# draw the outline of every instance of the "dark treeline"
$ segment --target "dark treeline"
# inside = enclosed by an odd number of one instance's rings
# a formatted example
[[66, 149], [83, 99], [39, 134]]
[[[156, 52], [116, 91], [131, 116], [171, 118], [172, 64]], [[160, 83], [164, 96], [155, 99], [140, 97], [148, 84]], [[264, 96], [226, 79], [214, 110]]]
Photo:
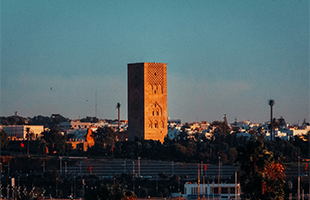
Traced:
[[[238, 147], [246, 144], [249, 139], [245, 137], [237, 137], [237, 133], [231, 131], [230, 127], [222, 122], [215, 121], [211, 125], [214, 130], [213, 137], [208, 140], [204, 134], [198, 132], [190, 136], [186, 130], [186, 125], [182, 128], [178, 137], [174, 139], [165, 138], [163, 143], [158, 141], [150, 140], [120, 141], [116, 141], [116, 134], [111, 128], [107, 127], [98, 128], [92, 135], [96, 144], [84, 152], [78, 149], [74, 149], [66, 142], [67, 136], [62, 134], [57, 126], [54, 126], [49, 130], [42, 133], [41, 137], [31, 141], [33, 148], [32, 153], [36, 153], [40, 155], [47, 155], [51, 154], [56, 155], [81, 156], [86, 156], [92, 158], [120, 158], [135, 159], [139, 158], [144, 159], [163, 160], [179, 162], [200, 162], [217, 164], [219, 156], [223, 164], [234, 164], [238, 151]], [[297, 162], [299, 155], [301, 159], [309, 159], [309, 148], [308, 135], [301, 137], [296, 136], [286, 140], [282, 140], [277, 138], [273, 141], [265, 140], [265, 144], [270, 152], [271, 150], [275, 157], [283, 162]], [[1, 130], [1, 149], [7, 149], [13, 141], [9, 142], [5, 133]], [[264, 137], [264, 134], [256, 130], [249, 130], [253, 138]]]
[[[211, 139], [207, 139], [202, 133], [197, 133], [193, 135], [189, 135], [185, 130], [185, 127], [183, 127], [180, 135], [175, 139], [171, 139], [165, 138], [165, 142], [161, 143], [159, 141], [147, 140], [141, 140], [117, 142], [112, 138], [115, 138], [115, 133], [109, 128], [100, 128], [93, 134], [95, 141], [95, 145], [83, 154], [91, 157], [112, 158], [121, 158], [136, 159], [139, 157], [143, 159], [165, 160], [169, 161], [188, 162], [197, 162], [212, 163], [216, 164], [219, 156], [224, 164], [234, 164], [238, 151], [238, 147], [245, 145], [249, 140], [245, 137], [237, 137], [235, 133], [229, 134], [230, 128], [226, 126], [227, 134], [223, 134], [223, 128], [224, 123], [220, 122], [213, 122], [211, 126], [215, 126], [214, 135]], [[273, 141], [269, 141], [265, 139], [265, 144], [269, 151], [273, 152], [275, 158], [284, 162], [296, 162], [299, 156], [303, 159], [309, 158], [309, 147], [308, 136], [306, 135], [302, 138], [296, 136], [287, 141], [277, 138]], [[253, 129], [252, 134], [252, 139], [259, 137], [265, 137]]]

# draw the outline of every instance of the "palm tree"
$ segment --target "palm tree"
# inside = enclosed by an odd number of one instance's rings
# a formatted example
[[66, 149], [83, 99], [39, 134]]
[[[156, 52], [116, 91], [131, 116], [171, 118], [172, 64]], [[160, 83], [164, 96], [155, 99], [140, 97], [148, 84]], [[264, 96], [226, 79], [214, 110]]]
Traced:
[[271, 110], [271, 114], [270, 123], [271, 123], [270, 127], [270, 131], [271, 141], [273, 140], [273, 107], [275, 103], [273, 99], [270, 99], [268, 102], [269, 107], [270, 105]]
[[121, 104], [119, 101], [116, 106], [116, 107], [118, 110], [118, 131], [120, 131], [120, 110]]

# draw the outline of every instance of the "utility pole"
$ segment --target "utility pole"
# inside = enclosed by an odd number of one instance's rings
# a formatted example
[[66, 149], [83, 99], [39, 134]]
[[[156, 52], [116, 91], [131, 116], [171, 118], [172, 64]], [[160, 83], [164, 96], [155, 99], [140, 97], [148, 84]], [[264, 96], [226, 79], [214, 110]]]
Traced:
[[203, 200], [205, 200], [205, 182], [203, 168], [203, 161], [201, 161], [201, 165], [200, 168], [201, 172], [201, 176], [203, 179], [203, 184], [202, 188], [203, 196]]
[[199, 162], [198, 165], [198, 200], [200, 200], [200, 171]]
[[237, 171], [235, 171], [235, 200], [237, 200], [237, 194], [238, 196], [237, 192], [238, 194], [237, 183]]
[[115, 200], [116, 195], [115, 194], [115, 175], [113, 171], [113, 200]]

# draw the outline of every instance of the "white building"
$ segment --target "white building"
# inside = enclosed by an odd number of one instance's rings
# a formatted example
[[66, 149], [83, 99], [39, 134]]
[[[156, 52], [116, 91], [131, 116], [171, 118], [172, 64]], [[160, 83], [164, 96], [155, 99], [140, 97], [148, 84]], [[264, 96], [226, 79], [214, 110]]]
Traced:
[[7, 133], [8, 137], [12, 140], [23, 140], [27, 139], [27, 132], [29, 129], [29, 137], [31, 137], [31, 139], [34, 139], [38, 137], [43, 131], [44, 133], [44, 126], [42, 125], [10, 125], [6, 126], [0, 126], [0, 129], [2, 129]]
[[70, 120], [72, 121], [68, 121], [60, 123], [59, 126], [62, 131], [74, 130], [81, 129], [86, 129], [91, 127], [92, 125], [92, 123], [88, 122], [82, 122], [79, 120]]
[[188, 182], [186, 182], [184, 186], [184, 194], [182, 194], [182, 197], [186, 197], [187, 200], [191, 200], [198, 199], [198, 193], [200, 197], [200, 199], [202, 199], [204, 195], [206, 199], [212, 200], [219, 199], [224, 200], [241, 199], [240, 195], [241, 191], [240, 184], [228, 183], [224, 183], [216, 184], [218, 183], [204, 184], [200, 184]]
[[180, 133], [180, 131], [181, 127], [179, 126], [172, 127], [168, 126], [168, 134], [167, 132], [168, 139], [176, 139]]
[[[296, 136], [300, 136], [305, 135], [310, 131], [310, 127], [308, 126], [304, 129], [302, 129], [292, 128], [280, 130], [276, 129], [274, 132], [273, 139], [277, 137], [283, 139], [288, 140], [293, 137]], [[266, 134], [266, 138], [270, 140], [270, 131], [267, 131]]]

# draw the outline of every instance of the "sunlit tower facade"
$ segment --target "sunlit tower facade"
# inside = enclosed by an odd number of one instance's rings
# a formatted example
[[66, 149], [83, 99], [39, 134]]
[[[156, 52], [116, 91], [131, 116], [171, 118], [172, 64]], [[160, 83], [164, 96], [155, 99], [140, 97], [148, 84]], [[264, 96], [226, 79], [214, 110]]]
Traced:
[[163, 143], [164, 138], [167, 134], [167, 63], [151, 63], [145, 62], [143, 63], [136, 63], [128, 64], [128, 135], [129, 140], [134, 140], [136, 137], [142, 140], [159, 140]]

